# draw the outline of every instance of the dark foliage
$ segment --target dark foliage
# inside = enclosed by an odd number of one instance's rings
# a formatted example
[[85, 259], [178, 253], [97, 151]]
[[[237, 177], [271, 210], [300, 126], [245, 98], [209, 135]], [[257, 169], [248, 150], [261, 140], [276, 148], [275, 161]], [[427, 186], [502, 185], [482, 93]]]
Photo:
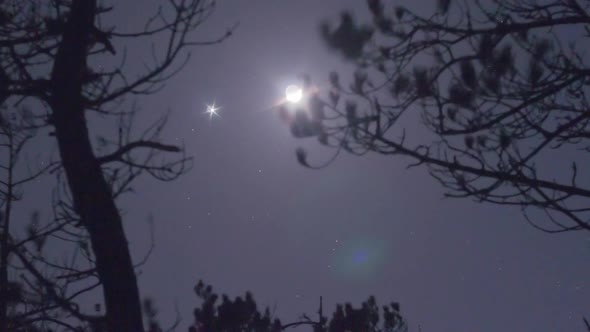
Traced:
[[233, 300], [229, 299], [226, 295], [221, 296], [221, 303], [217, 303], [220, 297], [213, 292], [211, 286], [206, 286], [200, 281], [195, 288], [195, 292], [202, 302], [201, 307], [194, 310], [195, 325], [189, 328], [189, 332], [200, 332], [211, 331], [228, 332], [241, 331], [264, 332], [276, 332], [281, 331], [281, 322], [277, 319], [272, 319], [268, 308], [260, 312], [250, 292], [246, 293], [244, 297], [237, 297]]
[[[521, 208], [526, 220], [535, 227], [549, 233], [584, 230], [590, 232], [590, 188], [587, 177], [590, 164], [587, 154], [590, 150], [590, 66], [584, 56], [584, 48], [590, 38], [590, 2], [552, 0], [547, 2], [504, 0], [485, 2], [439, 0], [436, 13], [421, 16], [404, 7], [390, 7], [389, 1], [367, 0], [373, 20], [372, 27], [359, 26], [348, 13], [342, 16], [340, 26], [334, 29], [326, 24], [321, 24], [321, 35], [327, 45], [364, 70], [362, 79], [355, 77], [347, 90], [335, 72], [330, 75], [331, 88], [325, 92], [330, 102], [321, 103], [324, 116], [311, 130], [321, 143], [342, 150], [358, 155], [373, 152], [386, 155], [402, 155], [412, 160], [411, 166], [423, 165], [447, 190], [447, 196]], [[314, 167], [304, 151], [296, 151], [299, 162], [308, 167]]]
[[349, 303], [337, 306], [330, 319], [324, 316], [321, 299], [318, 314], [318, 319], [315, 321], [306, 315], [302, 316], [300, 321], [284, 324], [278, 318], [273, 318], [268, 307], [261, 311], [257, 307], [251, 293], [247, 292], [244, 297], [236, 297], [233, 301], [225, 295], [221, 295], [221, 303], [217, 303], [220, 297], [211, 288], [200, 281], [195, 288], [195, 293], [202, 302], [200, 307], [194, 310], [195, 323], [189, 328], [189, 332], [277, 332], [300, 326], [308, 326], [315, 332], [402, 332], [407, 331], [407, 325], [400, 313], [400, 307], [398, 303], [392, 303], [382, 308], [382, 316], [374, 297], [370, 297], [367, 301], [363, 302], [360, 308], [355, 308]]

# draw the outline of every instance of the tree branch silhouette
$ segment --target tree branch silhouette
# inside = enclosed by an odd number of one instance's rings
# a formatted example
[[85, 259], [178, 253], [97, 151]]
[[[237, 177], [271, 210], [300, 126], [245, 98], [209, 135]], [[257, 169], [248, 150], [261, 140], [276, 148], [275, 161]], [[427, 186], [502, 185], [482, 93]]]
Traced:
[[[484, 5], [478, 2], [440, 0], [435, 14], [423, 16], [401, 6], [387, 6], [380, 0], [367, 0], [373, 23], [364, 25], [358, 24], [350, 13], [344, 13], [337, 27], [323, 22], [320, 27], [321, 35], [327, 45], [357, 67], [349, 88], [345, 87], [336, 72], [331, 73], [329, 89], [311, 96], [307, 116], [296, 115], [286, 119], [296, 137], [316, 137], [321, 144], [356, 155], [370, 153], [403, 156], [410, 160], [409, 167], [425, 166], [431, 176], [445, 188], [447, 197], [472, 199], [478, 202], [520, 207], [527, 221], [534, 227], [548, 233], [590, 230], [590, 211], [587, 207], [590, 194], [585, 171], [589, 165], [583, 153], [589, 151], [590, 101], [590, 68], [583, 57], [582, 43], [590, 37], [590, 5], [575, 2], [551, 1], [546, 5], [530, 1], [497, 1]], [[297, 158], [303, 166], [315, 168], [303, 150], [297, 150]], [[564, 28], [570, 38], [568, 46], [563, 42]], [[560, 171], [548, 170], [547, 163], [554, 164]]]

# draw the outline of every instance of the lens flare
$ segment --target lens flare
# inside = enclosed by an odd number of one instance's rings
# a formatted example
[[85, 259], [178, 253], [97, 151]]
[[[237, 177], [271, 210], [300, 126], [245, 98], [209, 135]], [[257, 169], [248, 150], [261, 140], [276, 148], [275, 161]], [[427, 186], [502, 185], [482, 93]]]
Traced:
[[387, 243], [375, 236], [369, 237], [360, 237], [346, 240], [339, 244], [338, 248], [335, 250], [333, 259], [330, 264], [331, 268], [340, 278], [356, 280], [359, 281], [364, 280], [368, 280], [376, 276], [386, 262]]

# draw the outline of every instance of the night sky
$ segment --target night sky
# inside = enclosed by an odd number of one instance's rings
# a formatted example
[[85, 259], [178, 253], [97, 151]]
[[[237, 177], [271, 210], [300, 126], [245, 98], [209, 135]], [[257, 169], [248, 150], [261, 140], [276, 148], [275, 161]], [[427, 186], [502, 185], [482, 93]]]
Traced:
[[[269, 305], [285, 323], [297, 318], [302, 313], [315, 314], [321, 294], [328, 312], [338, 303], [349, 301], [357, 306], [371, 294], [382, 304], [398, 300], [412, 331], [477, 331], [583, 331], [582, 315], [590, 316], [590, 242], [587, 234], [548, 235], [532, 228], [523, 219], [518, 209], [477, 204], [467, 200], [442, 199], [443, 189], [422, 168], [406, 170], [407, 159], [375, 155], [358, 157], [342, 154], [330, 167], [320, 170], [305, 169], [297, 163], [294, 150], [301, 145], [309, 149], [311, 160], [322, 161], [330, 157], [329, 151], [320, 149], [315, 141], [295, 140], [277, 113], [268, 109], [283, 96], [286, 85], [297, 83], [300, 74], [308, 73], [318, 85], [326, 84], [329, 71], [350, 72], [353, 68], [327, 49], [317, 34], [321, 19], [336, 21], [342, 9], [352, 10], [359, 19], [369, 19], [365, 1], [353, 0], [220, 0], [216, 12], [194, 37], [213, 40], [239, 21], [235, 34], [223, 44], [194, 49], [192, 60], [160, 93], [136, 100], [143, 110], [137, 129], [167, 110], [172, 111], [163, 141], [185, 144], [187, 153], [195, 157], [193, 170], [174, 182], [162, 183], [145, 176], [135, 184], [136, 193], [119, 200], [133, 256], [139, 260], [149, 246], [149, 216], [154, 216], [156, 248], [139, 277], [142, 295], [155, 298], [164, 327], [173, 322], [175, 302], [181, 311], [183, 330], [192, 320], [191, 312], [199, 303], [191, 290], [199, 279], [211, 284], [216, 291], [235, 296], [251, 290], [260, 306]], [[112, 21], [118, 28], [139, 27], [153, 7], [137, 8], [138, 1], [116, 2]], [[414, 0], [411, 7], [430, 11], [431, 0]], [[214, 102], [220, 107], [219, 116], [208, 117], [205, 106]], [[129, 44], [129, 52], [139, 64], [143, 53]], [[409, 1], [396, 2], [406, 6]]]

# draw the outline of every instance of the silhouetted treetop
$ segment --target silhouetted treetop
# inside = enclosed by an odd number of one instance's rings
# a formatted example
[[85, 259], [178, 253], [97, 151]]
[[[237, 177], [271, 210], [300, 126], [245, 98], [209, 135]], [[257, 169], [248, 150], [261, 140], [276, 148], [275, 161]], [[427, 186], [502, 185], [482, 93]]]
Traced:
[[360, 308], [355, 308], [349, 303], [337, 306], [330, 319], [324, 316], [321, 298], [318, 313], [318, 319], [315, 320], [304, 314], [299, 321], [284, 324], [277, 318], [273, 318], [267, 306], [262, 312], [258, 309], [251, 293], [247, 292], [243, 298], [238, 296], [233, 301], [225, 295], [221, 295], [221, 303], [218, 302], [219, 296], [213, 292], [212, 287], [199, 281], [194, 290], [197, 296], [201, 301], [201, 306], [194, 310], [195, 323], [189, 328], [189, 332], [278, 332], [301, 326], [308, 326], [315, 332], [403, 332], [407, 331], [407, 325], [400, 312], [400, 308], [398, 303], [382, 306], [382, 315], [374, 297], [369, 297], [369, 299], [361, 304]]

